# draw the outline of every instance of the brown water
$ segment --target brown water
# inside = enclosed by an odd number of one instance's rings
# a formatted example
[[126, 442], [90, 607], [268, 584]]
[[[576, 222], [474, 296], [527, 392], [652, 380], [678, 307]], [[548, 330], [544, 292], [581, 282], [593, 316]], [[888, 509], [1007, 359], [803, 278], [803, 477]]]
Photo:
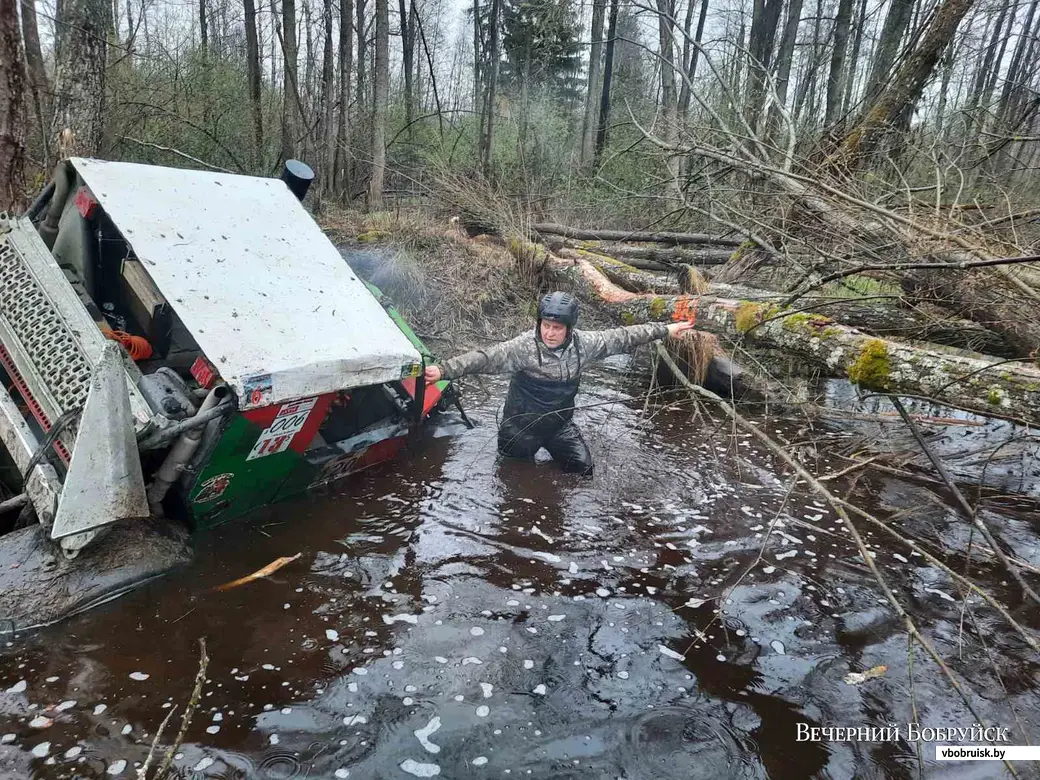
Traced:
[[[493, 425], [503, 386], [470, 410], [480, 427], [457, 437], [428, 439], [392, 465], [358, 476], [329, 494], [282, 506], [199, 538], [196, 563], [111, 604], [0, 648], [0, 777], [131, 778], [171, 706], [184, 707], [196, 675], [199, 637], [207, 638], [210, 661], [205, 691], [175, 765], [188, 778], [683, 778], [1000, 777], [1006, 770], [994, 762], [936, 762], [934, 745], [907, 742], [797, 742], [797, 725], [970, 727], [976, 720], [919, 647], [910, 656], [906, 636], [832, 512], [804, 491], [791, 492], [772, 459], [720, 421], [693, 420], [687, 404], [643, 406], [644, 381], [605, 371], [587, 379], [579, 419], [598, 463], [591, 482], [560, 475], [551, 464], [502, 462], [496, 457]], [[867, 532], [878, 563], [954, 672], [986, 724], [1010, 727], [1012, 745], [1035, 741], [1038, 734], [1037, 660], [988, 609], [962, 614], [955, 587], [920, 558]], [[908, 484], [877, 478], [865, 484], [876, 504], [919, 506], [905, 521], [946, 535], [950, 510]], [[210, 589], [295, 552], [302, 557], [271, 577], [222, 593]], [[1010, 518], [1000, 530], [1020, 540], [1036, 556], [1036, 528]], [[842, 681], [845, 674], [887, 664], [886, 674], [855, 687]], [[1015, 604], [1016, 595], [993, 575], [994, 592]], [[1030, 764], [1018, 763], [1020, 776], [1036, 776]]]

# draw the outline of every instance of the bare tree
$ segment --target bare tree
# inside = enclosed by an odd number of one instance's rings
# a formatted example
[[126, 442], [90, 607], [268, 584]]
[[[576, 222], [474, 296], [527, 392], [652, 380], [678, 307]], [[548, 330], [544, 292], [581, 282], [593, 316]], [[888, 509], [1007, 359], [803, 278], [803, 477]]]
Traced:
[[0, 210], [20, 210], [24, 203], [25, 128], [24, 105], [25, 83], [21, 42], [18, 29], [17, 0], [0, 0]]
[[25, 57], [29, 87], [36, 123], [40, 134], [41, 150], [45, 163], [49, 162], [51, 144], [49, 137], [51, 122], [51, 108], [50, 89], [39, 38], [37, 13], [34, 2], [23, 2], [21, 6], [22, 35], [25, 47]]
[[369, 185], [369, 193], [368, 206], [370, 210], [381, 210], [383, 206], [383, 195], [386, 155], [386, 127], [388, 107], [389, 57], [389, 21], [388, 0], [375, 0], [375, 52], [373, 112], [371, 143], [372, 170]]
[[609, 21], [603, 71], [603, 82], [600, 102], [599, 121], [596, 135], [595, 152], [595, 161], [597, 165], [607, 142], [611, 105], [611, 90], [613, 78], [615, 49], [619, 8], [619, 0], [610, 0]]
[[339, 41], [340, 73], [339, 95], [340, 109], [335, 156], [335, 188], [345, 192], [348, 186], [347, 175], [347, 163], [349, 143], [349, 132], [351, 112], [351, 70], [353, 55], [353, 0], [340, 0], [340, 18]]
[[410, 137], [414, 112], [414, 85], [413, 81], [415, 70], [414, 60], [415, 40], [415, 6], [413, 0], [399, 0], [400, 24], [402, 47], [405, 122]]
[[54, 117], [52, 126], [54, 138], [59, 136], [59, 156], [63, 158], [74, 155], [96, 156], [101, 148], [104, 128], [105, 84], [108, 37], [112, 28], [111, 5], [107, 0], [63, 0], [61, 23], [58, 27], [60, 46], [56, 64]]
[[[209, 49], [207, 10], [206, 0], [199, 0], [198, 15], [200, 30], [200, 34], [201, 48], [204, 53]], [[127, 3], [128, 15], [130, 14], [130, 2]]]
[[847, 74], [846, 66], [847, 42], [850, 28], [853, 6], [853, 0], [839, 0], [834, 29], [832, 54], [827, 85], [825, 117], [825, 124], [830, 125], [838, 118], [841, 108], [845, 91], [844, 78], [851, 78], [852, 74]]
[[335, 176], [335, 148], [337, 135], [334, 129], [335, 85], [335, 56], [334, 52], [332, 0], [323, 0], [323, 27], [324, 31], [323, 42], [322, 88], [321, 100], [322, 116], [317, 141], [318, 148], [321, 158], [321, 190], [325, 195], [332, 192]]
[[603, 34], [606, 0], [593, 0], [593, 9], [591, 29], [591, 44], [584, 117], [582, 130], [580, 158], [582, 163], [587, 163], [594, 158], [595, 137], [602, 84], [602, 62]]
[[263, 116], [261, 98], [261, 77], [259, 51], [259, 45], [256, 20], [257, 14], [254, 0], [244, 0], [247, 70], [253, 118], [255, 147], [253, 159], [257, 170], [261, 170], [263, 165]]
[[296, 35], [296, 0], [282, 0], [282, 160], [288, 160], [296, 156], [296, 117], [299, 112], [297, 108], [300, 93], [298, 79], [299, 70], [297, 60]]

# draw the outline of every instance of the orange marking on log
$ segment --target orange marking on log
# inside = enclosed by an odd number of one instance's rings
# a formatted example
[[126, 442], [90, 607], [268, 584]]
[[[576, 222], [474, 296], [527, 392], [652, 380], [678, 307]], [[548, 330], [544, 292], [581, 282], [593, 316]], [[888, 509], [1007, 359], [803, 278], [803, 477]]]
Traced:
[[691, 323], [696, 323], [697, 308], [699, 303], [699, 296], [691, 299], [689, 296], [678, 296], [676, 303], [673, 318], [676, 321], [688, 321]]

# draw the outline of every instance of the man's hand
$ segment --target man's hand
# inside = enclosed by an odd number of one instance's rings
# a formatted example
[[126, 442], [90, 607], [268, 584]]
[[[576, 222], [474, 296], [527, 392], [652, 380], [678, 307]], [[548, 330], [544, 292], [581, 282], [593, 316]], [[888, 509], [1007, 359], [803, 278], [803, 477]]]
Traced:
[[695, 329], [695, 323], [686, 321], [688, 322], [676, 322], [668, 325], [668, 331], [669, 337], [673, 338], [677, 337], [686, 332]]
[[434, 383], [440, 381], [442, 377], [442, 370], [437, 366], [428, 366], [425, 370], [424, 377], [428, 383]]

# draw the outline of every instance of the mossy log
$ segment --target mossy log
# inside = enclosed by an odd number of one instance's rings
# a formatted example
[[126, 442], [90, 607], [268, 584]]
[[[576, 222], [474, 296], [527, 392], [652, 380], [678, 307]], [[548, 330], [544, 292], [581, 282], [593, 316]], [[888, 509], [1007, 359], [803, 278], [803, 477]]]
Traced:
[[926, 396], [950, 405], [988, 415], [1017, 419], [1040, 425], [1040, 369], [1033, 364], [1009, 363], [981, 355], [928, 348], [868, 334], [820, 314], [796, 313], [772, 319], [780, 311], [772, 304], [710, 295], [661, 296], [648, 293], [633, 293], [619, 288], [585, 259], [570, 261], [558, 259], [549, 262], [553, 271], [612, 308], [625, 323], [694, 320], [701, 329], [807, 358], [832, 376], [847, 378], [866, 389]]
[[660, 243], [670, 245], [691, 245], [696, 244], [735, 247], [739, 246], [743, 240], [742, 238], [723, 238], [706, 234], [674, 232], [656, 232], [598, 229], [583, 229], [552, 223], [537, 223], [532, 226], [537, 233], [563, 236], [569, 238], [581, 240], [634, 242], [643, 243]]

